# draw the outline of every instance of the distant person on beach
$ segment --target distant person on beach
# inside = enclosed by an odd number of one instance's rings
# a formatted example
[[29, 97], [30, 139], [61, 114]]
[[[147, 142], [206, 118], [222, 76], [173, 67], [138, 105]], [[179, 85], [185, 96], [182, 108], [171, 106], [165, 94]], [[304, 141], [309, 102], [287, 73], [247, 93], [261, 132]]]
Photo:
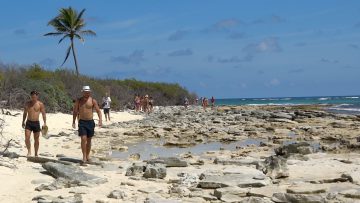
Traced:
[[145, 113], [149, 112], [149, 97], [150, 96], [146, 95], [145, 96], [143, 99], [142, 104], [143, 112], [145, 112]]
[[198, 105], [199, 98], [198, 100], [197, 96], [194, 103], [194, 105]]
[[189, 101], [187, 97], [184, 98], [184, 103], [185, 109], [187, 109], [189, 104]]
[[109, 120], [110, 122], [110, 109], [111, 99], [108, 92], [107, 94], [106, 92], [105, 98], [104, 96], [102, 105], [106, 121]]
[[149, 98], [149, 112], [152, 112], [153, 111], [154, 101], [153, 97], [151, 95]]
[[203, 107], [203, 97], [200, 97], [198, 105], [202, 105]]
[[208, 105], [208, 100], [205, 96], [202, 101], [202, 105], [204, 109], [205, 111]]
[[135, 95], [134, 101], [135, 105], [135, 111], [138, 111], [136, 112], [140, 111], [140, 101], [141, 103], [139, 95]]
[[215, 99], [212, 95], [211, 102], [211, 107], [214, 108], [215, 106]]
[[22, 126], [25, 130], [25, 142], [27, 150], [27, 156], [31, 156], [31, 143], [30, 139], [31, 135], [31, 132], [33, 132], [34, 138], [34, 144], [35, 156], [38, 156], [39, 142], [39, 138], [41, 129], [39, 119], [40, 113], [42, 114], [43, 122], [44, 122], [43, 127], [46, 127], [46, 115], [45, 108], [44, 104], [40, 101], [38, 100], [39, 92], [35, 91], [30, 92], [31, 100], [26, 102], [25, 105], [23, 116]]
[[83, 156], [82, 160], [84, 164], [90, 160], [91, 143], [94, 133], [95, 123], [93, 117], [93, 110], [95, 109], [98, 115], [99, 121], [97, 126], [102, 127], [102, 115], [98, 104], [96, 100], [91, 97], [91, 90], [89, 86], [84, 86], [82, 90], [83, 96], [76, 101], [73, 108], [73, 120], [72, 127], [75, 128], [75, 124], [77, 116], [79, 114], [78, 131], [79, 135], [81, 138], [81, 147]]

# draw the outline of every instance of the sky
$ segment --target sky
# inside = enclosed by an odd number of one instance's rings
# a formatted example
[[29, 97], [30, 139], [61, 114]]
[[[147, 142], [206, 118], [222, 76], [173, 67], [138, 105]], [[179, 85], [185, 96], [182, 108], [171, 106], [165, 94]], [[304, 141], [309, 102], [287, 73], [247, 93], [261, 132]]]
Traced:
[[360, 1], [356, 0], [201, 0], [190, 0], [120, 0], [35, 0], [31, 1], [13, 0], [0, 0], [0, 62], [6, 64], [28, 64], [39, 63], [47, 69], [67, 68], [74, 69], [72, 57], [61, 67], [69, 41], [64, 41], [58, 45], [58, 37], [44, 37], [45, 33], [53, 31], [52, 27], [47, 26], [48, 21], [57, 15], [60, 8], [71, 6], [77, 10], [86, 9], [84, 17], [87, 22], [87, 28], [97, 32], [97, 37], [85, 37], [85, 42], [76, 41], [75, 45], [77, 52], [80, 73], [101, 78], [134, 78], [139, 80], [178, 83], [201, 96], [214, 96], [218, 98], [233, 98], [348, 95], [360, 95]]

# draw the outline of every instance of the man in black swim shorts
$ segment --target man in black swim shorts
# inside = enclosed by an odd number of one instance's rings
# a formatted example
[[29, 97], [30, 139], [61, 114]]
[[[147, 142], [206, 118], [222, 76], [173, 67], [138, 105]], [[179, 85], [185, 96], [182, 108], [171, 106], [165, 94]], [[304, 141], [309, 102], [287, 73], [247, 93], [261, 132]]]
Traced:
[[39, 92], [35, 91], [30, 92], [31, 100], [25, 103], [25, 106], [23, 116], [22, 127], [25, 128], [25, 143], [28, 151], [27, 156], [31, 156], [31, 142], [30, 140], [31, 136], [31, 132], [33, 132], [34, 136], [34, 144], [35, 156], [38, 156], [39, 142], [39, 138], [41, 129], [39, 119], [40, 112], [42, 114], [43, 122], [44, 120], [44, 125], [42, 126], [46, 126], [46, 117], [45, 108], [44, 104], [40, 101], [38, 99]]
[[75, 127], [76, 118], [79, 117], [78, 128], [79, 135], [81, 138], [81, 146], [83, 157], [83, 163], [90, 161], [91, 141], [94, 134], [95, 123], [93, 117], [93, 110], [95, 109], [98, 115], [99, 119], [98, 126], [101, 127], [102, 125], [102, 115], [100, 109], [96, 100], [91, 97], [91, 91], [89, 86], [84, 86], [82, 91], [84, 95], [76, 101], [73, 108], [73, 129]]

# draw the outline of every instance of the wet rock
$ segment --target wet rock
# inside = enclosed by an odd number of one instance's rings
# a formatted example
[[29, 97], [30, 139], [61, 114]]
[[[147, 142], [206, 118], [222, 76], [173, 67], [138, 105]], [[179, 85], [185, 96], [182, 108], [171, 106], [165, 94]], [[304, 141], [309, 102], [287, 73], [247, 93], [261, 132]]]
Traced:
[[305, 184], [301, 185], [298, 185], [287, 188], [287, 193], [296, 194], [314, 194], [325, 193], [327, 189], [323, 185], [317, 184]]
[[52, 154], [48, 152], [46, 152], [38, 154], [41, 156], [49, 157], [53, 157], [53, 155]]
[[40, 195], [33, 198], [32, 201], [37, 201], [39, 203], [83, 203], [83, 201], [81, 195], [68, 196], [68, 197], [61, 196], [55, 197], [48, 195]]
[[312, 194], [313, 195], [302, 194], [298, 194], [280, 193], [274, 193], [272, 200], [273, 201], [277, 203], [289, 203], [287, 202], [296, 203], [324, 203], [326, 202], [324, 197], [320, 195]]
[[147, 199], [143, 202], [146, 203], [180, 203], [183, 201], [177, 200], [164, 199], [160, 198], [145, 198]]
[[226, 159], [216, 158], [214, 161], [215, 164], [230, 165], [247, 166], [253, 165], [258, 167], [260, 160], [254, 159]]
[[360, 189], [351, 189], [347, 190], [339, 192], [339, 194], [340, 194], [347, 198], [360, 199]]
[[4, 151], [6, 152], [1, 152], [0, 155], [4, 156], [2, 157], [7, 157], [11, 159], [16, 159], [20, 157], [20, 155], [14, 152]]
[[174, 140], [169, 140], [164, 143], [163, 146], [176, 147], [184, 148], [194, 146], [196, 145], [196, 142], [191, 141], [187, 140], [178, 140], [172, 139]]
[[237, 187], [224, 187], [226, 188], [221, 188], [215, 189], [214, 194], [214, 196], [221, 200], [225, 202], [234, 202], [238, 201], [242, 197], [246, 197], [248, 192], [248, 189], [241, 188]]
[[299, 154], [304, 155], [313, 153], [313, 149], [308, 142], [301, 142], [299, 143], [294, 143], [287, 145], [285, 145], [275, 149], [274, 152], [275, 150], [276, 155], [281, 156], [288, 157], [292, 154]]
[[329, 124], [334, 128], [346, 128], [349, 126], [345, 123], [341, 122], [333, 122]]
[[142, 175], [146, 168], [146, 165], [143, 163], [133, 163], [133, 165], [127, 168], [125, 175], [126, 176], [133, 176]]
[[292, 120], [294, 116], [295, 115], [291, 115], [287, 113], [278, 112], [280, 113], [271, 113], [271, 118], [286, 119]]
[[243, 199], [240, 201], [237, 202], [242, 203], [273, 203], [273, 201], [271, 201], [271, 200], [267, 198], [258, 197], [254, 197], [250, 196], [252, 197], [247, 197]]
[[214, 201], [218, 201], [217, 197], [216, 197], [212, 195], [208, 192], [203, 190], [198, 190], [196, 191], [192, 191], [189, 195], [190, 198], [199, 197], [206, 201], [210, 201], [210, 202]]
[[128, 196], [126, 194], [124, 191], [117, 190], [115, 190], [111, 192], [108, 196], [108, 198], [119, 199], [123, 199]]
[[146, 194], [155, 193], [161, 192], [163, 190], [158, 189], [155, 187], [148, 187], [144, 188], [138, 189], [139, 192], [146, 193]]
[[134, 153], [136, 154], [131, 154], [129, 157], [130, 160], [134, 160], [135, 161], [140, 160], [141, 157], [139, 153]]
[[268, 185], [270, 182], [268, 178], [259, 176], [254, 176], [254, 174], [228, 174], [220, 175], [212, 174], [206, 175], [208, 174], [203, 174], [199, 183], [199, 187], [205, 189], [213, 189], [227, 187], [235, 186], [244, 188], [249, 187], [262, 187]]
[[60, 163], [70, 165], [70, 163], [66, 163], [58, 160], [42, 157], [27, 157], [27, 161], [37, 163], [43, 163], [41, 164], [49, 162], [57, 163]]
[[176, 157], [159, 157], [161, 158], [153, 159], [146, 162], [150, 164], [160, 163], [166, 165], [166, 167], [186, 167], [188, 166], [187, 162]]
[[195, 187], [198, 185], [199, 181], [199, 177], [196, 175], [188, 173], [182, 173], [178, 174], [178, 177], [180, 177], [179, 181], [179, 185], [184, 186], [188, 188]]
[[60, 189], [73, 187], [77, 186], [77, 183], [75, 182], [70, 181], [63, 178], [59, 178], [48, 184], [42, 184], [34, 189], [36, 190], [34, 191], [40, 191], [47, 190], [52, 191]]
[[165, 165], [161, 164], [148, 164], [146, 167], [145, 171], [143, 175], [143, 177], [147, 178], [151, 178], [164, 179], [166, 176], [166, 169]]
[[80, 167], [76, 166], [69, 165], [65, 165], [60, 163], [56, 163], [48, 162], [42, 165], [44, 169], [55, 177], [58, 178], [63, 178], [70, 181], [75, 181], [80, 183], [85, 182], [95, 184], [101, 184], [107, 182], [107, 179], [88, 174], [82, 171]]
[[170, 186], [169, 190], [169, 194], [173, 196], [174, 196], [174, 194], [179, 197], [189, 196], [191, 192], [190, 191], [189, 189], [183, 186], [173, 185], [174, 186]]
[[284, 178], [289, 176], [289, 173], [287, 165], [287, 161], [285, 158], [278, 156], [271, 156], [266, 158], [261, 168], [263, 168], [261, 170], [267, 175], [273, 179], [275, 179]]

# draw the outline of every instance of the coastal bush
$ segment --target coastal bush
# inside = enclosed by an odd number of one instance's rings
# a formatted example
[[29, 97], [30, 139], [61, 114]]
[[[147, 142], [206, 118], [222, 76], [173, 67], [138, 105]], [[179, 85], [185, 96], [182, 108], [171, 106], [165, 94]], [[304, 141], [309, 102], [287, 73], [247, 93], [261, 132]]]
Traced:
[[195, 98], [196, 95], [190, 93], [183, 87], [178, 84], [174, 84], [157, 82], [146, 82], [133, 79], [116, 80], [114, 79], [100, 79], [81, 75], [77, 77], [75, 72], [67, 69], [57, 69], [53, 71], [43, 69], [40, 65], [36, 64], [30, 66], [10, 65], [0, 64], [0, 100], [7, 100], [7, 108], [23, 108], [24, 103], [29, 97], [30, 91], [35, 90], [40, 91], [40, 98], [46, 106], [48, 112], [52, 112], [56, 111], [65, 112], [69, 112], [72, 110], [73, 100], [81, 97], [81, 86], [88, 85], [92, 88], [93, 96], [100, 104], [106, 92], [109, 92], [112, 100], [112, 108], [118, 110], [127, 107], [132, 107], [135, 94], [143, 96], [147, 94], [155, 99], [155, 105], [178, 105], [183, 103], [183, 98], [187, 97], [190, 99]]

